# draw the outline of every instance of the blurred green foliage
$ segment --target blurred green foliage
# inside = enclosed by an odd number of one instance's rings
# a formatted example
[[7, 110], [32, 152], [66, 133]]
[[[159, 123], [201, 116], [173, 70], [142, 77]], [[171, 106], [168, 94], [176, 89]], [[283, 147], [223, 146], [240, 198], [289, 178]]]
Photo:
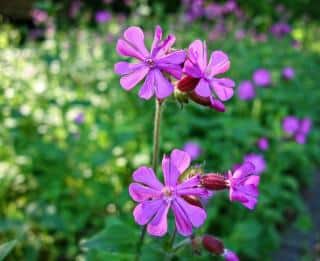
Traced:
[[[118, 78], [113, 72], [113, 64], [120, 59], [115, 52], [115, 42], [106, 42], [106, 33], [118, 34], [121, 28], [115, 20], [94, 30], [82, 24], [78, 27], [57, 33], [41, 42], [29, 41], [22, 46], [18, 45], [20, 32], [10, 26], [1, 26], [0, 37], [0, 180], [0, 238], [2, 243], [17, 238], [17, 243], [8, 260], [131, 260], [139, 230], [132, 217], [133, 202], [129, 198], [127, 190], [133, 170], [142, 164], [150, 164], [153, 108], [153, 101], [141, 101], [137, 96], [137, 90], [128, 93], [121, 89]], [[220, 113], [191, 104], [181, 107], [172, 98], [166, 102], [163, 118], [161, 153], [168, 153], [174, 148], [181, 148], [187, 140], [197, 140], [205, 153], [196, 163], [202, 163], [206, 170], [227, 171], [235, 163], [240, 162], [246, 153], [257, 152], [256, 141], [262, 136], [269, 137], [271, 144], [270, 149], [264, 153], [267, 161], [267, 171], [262, 175], [259, 203], [256, 211], [250, 212], [237, 203], [230, 204], [225, 193], [218, 193], [208, 204], [208, 221], [197, 233], [211, 233], [222, 238], [228, 247], [236, 251], [247, 260], [271, 260], [270, 254], [279, 244], [281, 231], [297, 218], [303, 228], [308, 229], [308, 215], [300, 195], [311, 180], [319, 161], [320, 147], [319, 116], [320, 110], [319, 103], [320, 61], [319, 54], [308, 49], [298, 50], [291, 47], [290, 39], [277, 40], [272, 38], [263, 43], [253, 41], [249, 36], [240, 41], [234, 40], [233, 30], [222, 39], [207, 42], [209, 50], [221, 49], [229, 54], [232, 64], [229, 76], [237, 82], [250, 79], [253, 71], [261, 66], [271, 70], [273, 83], [271, 88], [258, 88], [256, 98], [250, 102], [241, 101], [235, 96], [227, 105], [227, 113]], [[306, 145], [301, 145], [282, 138], [281, 119], [290, 114], [301, 117], [308, 116], [313, 119], [314, 126]], [[160, 20], [165, 32], [175, 32], [177, 39], [177, 47], [186, 48], [195, 38], [208, 39], [208, 30], [200, 23], [187, 24], [177, 23], [175, 16]], [[162, 260], [164, 252], [156, 247], [154, 238], [147, 238], [143, 260]], [[150, 34], [159, 19], [135, 17], [121, 25], [141, 24]], [[296, 78], [288, 83], [279, 76], [284, 66], [292, 66], [296, 72]], [[188, 247], [180, 260], [193, 260], [197, 259]], [[80, 124], [75, 122], [76, 115], [83, 114], [84, 122]], [[198, 260], [208, 260], [208, 256], [204, 253]], [[156, 240], [165, 245], [167, 238]], [[147, 33], [150, 44], [152, 35]]]

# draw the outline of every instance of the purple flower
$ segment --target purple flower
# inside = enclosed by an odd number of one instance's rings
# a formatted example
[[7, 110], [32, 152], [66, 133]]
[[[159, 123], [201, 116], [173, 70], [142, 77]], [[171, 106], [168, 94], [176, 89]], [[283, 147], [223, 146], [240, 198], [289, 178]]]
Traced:
[[240, 83], [238, 89], [238, 95], [239, 99], [244, 100], [252, 100], [255, 96], [256, 95], [254, 86], [253, 85], [251, 82], [252, 81], [244, 81]]
[[208, 19], [214, 19], [218, 17], [222, 16], [224, 11], [222, 6], [220, 4], [214, 3], [209, 3], [205, 8], [205, 14]]
[[180, 80], [182, 73], [181, 65], [185, 60], [186, 56], [186, 52], [182, 50], [170, 51], [170, 49], [175, 42], [175, 38], [173, 35], [169, 35], [165, 40], [162, 40], [162, 30], [160, 26], [156, 26], [154, 37], [150, 53], [146, 48], [144, 42], [144, 32], [138, 27], [133, 26], [124, 31], [123, 37], [118, 40], [116, 49], [119, 55], [136, 58], [138, 63], [119, 62], [115, 64], [115, 72], [121, 76], [120, 83], [123, 88], [128, 91], [137, 85], [142, 79], [146, 78], [146, 79], [139, 92], [139, 96], [143, 99], [150, 99], [155, 94], [158, 99], [164, 99], [173, 93], [174, 88], [167, 78], [164, 77], [163, 72], [167, 73]]
[[311, 129], [312, 125], [312, 122], [310, 118], [305, 118], [301, 120], [294, 116], [288, 116], [283, 120], [282, 127], [284, 132], [295, 139], [297, 143], [302, 144], [306, 143], [306, 138]]
[[201, 98], [208, 99], [212, 107], [224, 111], [224, 106], [223, 101], [227, 101], [233, 96], [235, 83], [234, 81], [228, 78], [216, 78], [216, 75], [224, 73], [228, 70], [230, 66], [230, 62], [228, 56], [224, 52], [220, 51], [213, 51], [208, 64], [207, 59], [207, 50], [205, 42], [199, 40], [195, 40], [189, 47], [188, 52], [188, 58], [184, 65], [183, 72], [187, 75], [199, 80], [194, 90], [195, 95], [199, 96]]
[[207, 191], [200, 187], [200, 176], [196, 175], [179, 183], [179, 176], [189, 167], [191, 160], [190, 156], [185, 151], [174, 149], [169, 157], [165, 155], [162, 161], [162, 168], [164, 176], [164, 185], [158, 180], [153, 170], [144, 166], [136, 170], [133, 174], [134, 183], [130, 183], [129, 192], [133, 200], [139, 203], [135, 208], [133, 214], [136, 222], [140, 225], [147, 225], [147, 232], [152, 235], [157, 236], [162, 236], [166, 234], [167, 230], [167, 215], [170, 208], [171, 208], [175, 217], [175, 222], [178, 232], [184, 236], [188, 236], [192, 234], [192, 227], [200, 227], [204, 222], [206, 218], [206, 211], [200, 207], [192, 205], [182, 198], [185, 196], [201, 196], [206, 195]]
[[257, 141], [257, 144], [258, 148], [264, 151], [266, 151], [269, 147], [269, 142], [267, 138], [263, 137], [261, 138]]
[[263, 155], [252, 153], [251, 154], [247, 154], [244, 158], [244, 162], [251, 162], [254, 166], [254, 174], [259, 175], [260, 175], [265, 171], [266, 167], [266, 163]]
[[183, 0], [183, 2], [182, 2], [186, 11], [185, 15], [186, 21], [191, 22], [203, 16], [205, 11], [204, 8], [204, 1], [202, 0]]
[[201, 148], [198, 143], [192, 142], [188, 142], [184, 145], [183, 150], [188, 153], [191, 158], [191, 160], [195, 160], [200, 156], [202, 152]]
[[38, 9], [33, 9], [31, 13], [31, 15], [35, 24], [41, 24], [45, 23], [48, 19], [48, 13], [45, 11]]
[[253, 209], [257, 203], [258, 193], [259, 195], [258, 186], [261, 177], [255, 174], [255, 168], [253, 164], [249, 162], [246, 162], [233, 172], [229, 172], [227, 181], [229, 184], [229, 197], [231, 201], [237, 201], [249, 209]]
[[295, 72], [293, 68], [289, 67], [285, 67], [282, 71], [282, 77], [286, 80], [290, 80], [294, 78], [295, 74]]
[[81, 112], [77, 114], [74, 119], [74, 122], [79, 125], [83, 124], [84, 120], [84, 114]]
[[95, 21], [98, 23], [105, 23], [111, 20], [112, 16], [110, 12], [104, 10], [100, 10], [95, 13]]
[[294, 116], [288, 116], [283, 119], [282, 127], [284, 132], [290, 135], [292, 135], [298, 130], [299, 124], [299, 120]]
[[256, 86], [266, 87], [270, 85], [271, 83], [271, 75], [269, 71], [267, 69], [261, 68], [256, 70], [253, 75], [253, 80]]
[[278, 38], [281, 38], [285, 36], [291, 32], [291, 26], [289, 24], [281, 22], [280, 22], [273, 25], [272, 26], [270, 30], [273, 35]]
[[226, 261], [238, 261], [240, 260], [236, 254], [230, 250], [226, 249], [224, 249], [224, 252], [222, 256], [223, 256]]

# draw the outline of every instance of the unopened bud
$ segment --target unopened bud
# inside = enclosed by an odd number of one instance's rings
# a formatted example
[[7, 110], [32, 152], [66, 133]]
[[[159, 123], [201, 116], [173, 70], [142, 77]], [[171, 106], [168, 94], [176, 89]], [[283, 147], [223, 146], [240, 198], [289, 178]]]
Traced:
[[222, 175], [215, 173], [211, 173], [201, 176], [201, 182], [202, 186], [210, 190], [222, 190], [228, 188], [228, 183], [225, 177]]
[[217, 255], [222, 255], [224, 252], [224, 245], [222, 241], [215, 237], [210, 235], [204, 235], [202, 238], [202, 244], [204, 248], [208, 251]]
[[187, 195], [183, 195], [182, 198], [190, 204], [198, 207], [203, 208], [203, 206], [199, 198], [195, 196]]
[[199, 81], [199, 79], [190, 77], [191, 76], [185, 76], [180, 80], [178, 81], [177, 86], [178, 89], [183, 92], [189, 92], [194, 90]]

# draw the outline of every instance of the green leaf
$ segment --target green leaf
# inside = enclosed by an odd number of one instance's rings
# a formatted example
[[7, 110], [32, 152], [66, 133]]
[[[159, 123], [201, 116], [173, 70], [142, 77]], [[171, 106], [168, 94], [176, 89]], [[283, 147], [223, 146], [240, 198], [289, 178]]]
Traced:
[[6, 257], [16, 244], [18, 242], [15, 240], [11, 240], [13, 241], [10, 241], [1, 245], [0, 246], [0, 261], [5, 259], [4, 258]]
[[138, 230], [125, 223], [118, 219], [114, 218], [109, 218], [106, 225], [106, 228], [97, 234], [90, 238], [81, 240], [80, 246], [83, 251], [98, 250], [116, 253], [117, 252], [121, 252], [122, 249], [127, 253], [134, 252], [134, 249], [139, 236]]

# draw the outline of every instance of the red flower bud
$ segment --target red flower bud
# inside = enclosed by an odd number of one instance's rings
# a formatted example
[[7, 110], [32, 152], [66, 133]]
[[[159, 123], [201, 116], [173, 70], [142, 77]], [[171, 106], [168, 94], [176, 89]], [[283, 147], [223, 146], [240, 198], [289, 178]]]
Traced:
[[202, 186], [210, 190], [222, 190], [228, 188], [228, 184], [226, 178], [222, 175], [215, 173], [211, 173], [201, 176], [201, 182]]
[[179, 82], [178, 80], [177, 87], [180, 91], [185, 92], [193, 91], [198, 83], [200, 79], [189, 77], [191, 76], [184, 76]]
[[218, 255], [222, 255], [224, 252], [224, 245], [222, 241], [213, 236], [209, 235], [204, 235], [202, 238], [202, 244], [204, 248], [210, 252], [215, 254]]
[[201, 202], [198, 197], [189, 195], [183, 195], [182, 198], [192, 205], [202, 208], [203, 208], [203, 206]]

